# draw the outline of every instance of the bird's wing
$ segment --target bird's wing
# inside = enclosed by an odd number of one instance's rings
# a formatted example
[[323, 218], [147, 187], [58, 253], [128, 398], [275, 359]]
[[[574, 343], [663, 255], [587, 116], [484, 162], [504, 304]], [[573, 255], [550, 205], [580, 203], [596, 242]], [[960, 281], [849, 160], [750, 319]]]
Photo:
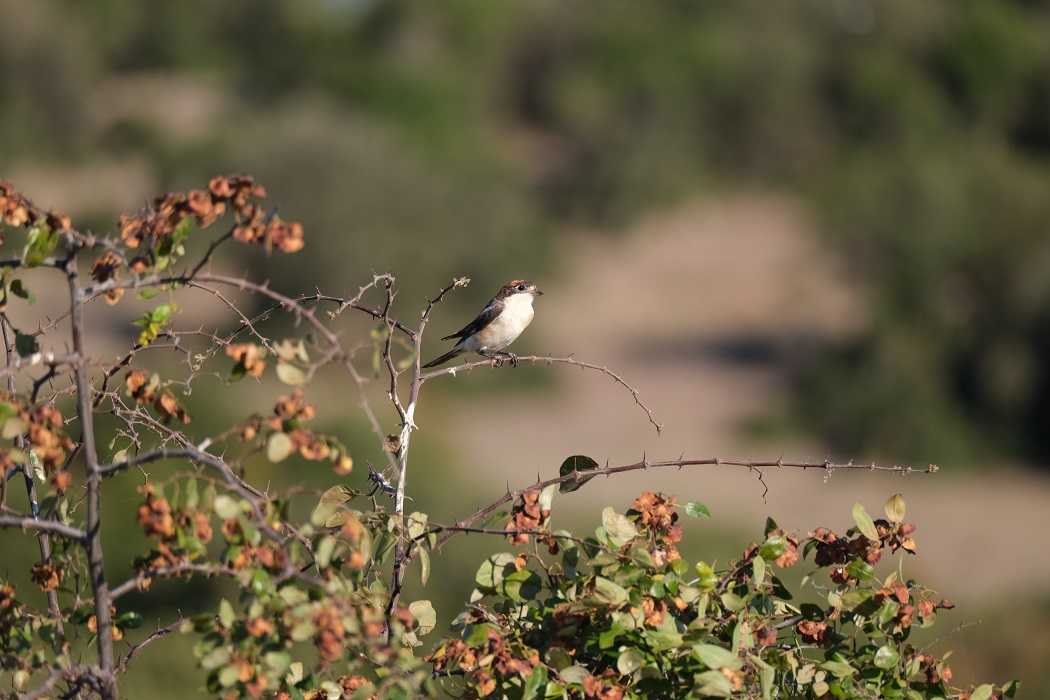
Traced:
[[501, 312], [503, 308], [503, 302], [494, 298], [478, 316], [469, 324], [457, 332], [448, 336], [442, 338], [442, 340], [449, 340], [455, 338], [465, 338], [480, 331], [492, 323], [498, 316]]

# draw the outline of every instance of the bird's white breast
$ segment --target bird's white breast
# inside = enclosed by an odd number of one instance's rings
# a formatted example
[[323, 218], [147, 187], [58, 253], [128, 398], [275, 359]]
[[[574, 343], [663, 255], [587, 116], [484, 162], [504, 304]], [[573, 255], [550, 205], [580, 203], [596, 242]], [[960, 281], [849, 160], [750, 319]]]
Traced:
[[501, 314], [486, 327], [480, 331], [472, 338], [474, 347], [467, 348], [472, 351], [494, 352], [501, 350], [514, 341], [531, 322], [534, 316], [533, 299], [532, 294], [515, 294], [504, 300], [504, 308]]

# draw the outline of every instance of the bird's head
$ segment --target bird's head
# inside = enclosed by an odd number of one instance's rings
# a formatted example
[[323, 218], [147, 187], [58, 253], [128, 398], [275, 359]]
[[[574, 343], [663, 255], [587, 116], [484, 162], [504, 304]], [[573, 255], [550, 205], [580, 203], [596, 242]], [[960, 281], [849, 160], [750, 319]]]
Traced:
[[526, 294], [535, 297], [544, 294], [533, 282], [523, 279], [509, 281], [501, 290], [499, 297], [505, 299], [512, 296], [520, 294]]

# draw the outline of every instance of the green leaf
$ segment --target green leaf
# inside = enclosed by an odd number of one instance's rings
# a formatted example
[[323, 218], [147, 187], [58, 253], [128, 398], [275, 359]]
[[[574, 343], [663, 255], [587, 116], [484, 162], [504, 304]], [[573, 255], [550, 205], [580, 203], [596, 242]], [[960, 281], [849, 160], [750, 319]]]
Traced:
[[267, 457], [271, 462], [276, 463], [281, 462], [291, 454], [293, 446], [291, 438], [286, 434], [282, 432], [274, 432], [269, 437], [267, 441], [266, 451]]
[[493, 588], [501, 582], [505, 576], [515, 569], [516, 556], [509, 553], [500, 553], [490, 557], [480, 566], [474, 580], [479, 586], [489, 589]]
[[654, 559], [645, 546], [634, 546], [629, 552], [629, 556], [634, 563], [643, 568], [650, 569], [656, 568], [656, 564]]
[[541, 511], [548, 511], [552, 510], [553, 501], [553, 497], [557, 490], [555, 483], [544, 488], [538, 497], [537, 504]]
[[195, 223], [193, 217], [186, 217], [181, 220], [172, 232], [171, 237], [172, 244], [176, 247], [180, 246], [188, 239], [189, 235], [194, 229]]
[[898, 493], [889, 498], [885, 505], [885, 512], [889, 521], [896, 523], [903, 522], [906, 510], [904, 500], [902, 494]]
[[523, 691], [522, 700], [532, 700], [536, 698], [544, 698], [546, 687], [548, 680], [547, 666], [541, 665], [534, 668], [525, 685]]
[[200, 500], [197, 481], [191, 478], [186, 481], [185, 488], [184, 502], [186, 508], [191, 508], [195, 509], [199, 506]]
[[20, 357], [28, 357], [39, 351], [39, 344], [34, 336], [20, 333], [16, 333], [15, 345], [16, 350]]
[[232, 686], [238, 682], [240, 672], [240, 668], [236, 665], [229, 665], [223, 667], [219, 672], [217, 679], [220, 686], [224, 688]]
[[303, 678], [303, 664], [301, 661], [297, 661], [290, 664], [288, 672], [284, 678], [285, 682], [290, 686], [296, 686]]
[[855, 578], [861, 581], [869, 580], [874, 577], [874, 568], [866, 562], [860, 559], [855, 559], [845, 566], [846, 573]]
[[873, 521], [871, 517], [860, 503], [856, 503], [853, 507], [852, 514], [859, 531], [867, 538], [872, 541], [878, 541], [879, 537]]
[[629, 675], [633, 673], [644, 665], [646, 659], [645, 655], [635, 648], [630, 648], [619, 655], [616, 663], [618, 671], [623, 675]]
[[159, 304], [152, 313], [151, 317], [152, 323], [162, 326], [169, 321], [175, 308], [175, 306], [171, 304]]
[[560, 676], [564, 682], [575, 685], [582, 685], [591, 675], [590, 671], [585, 667], [578, 665], [573, 665], [559, 671]]
[[737, 594], [730, 592], [725, 592], [720, 597], [723, 606], [730, 612], [737, 612], [743, 609], [747, 602]]
[[267, 667], [279, 674], [288, 670], [292, 664], [292, 657], [288, 652], [280, 651], [272, 651], [263, 654], [263, 660]]
[[974, 688], [970, 696], [970, 700], [989, 700], [992, 696], [995, 688], [989, 684], [984, 684]]
[[409, 611], [415, 619], [419, 625], [418, 632], [421, 636], [431, 632], [436, 625], [436, 612], [432, 604], [429, 600], [419, 600], [409, 604]]
[[427, 528], [428, 514], [421, 512], [412, 512], [406, 520], [408, 537], [413, 540], [418, 540], [423, 537]]
[[227, 380], [232, 383], [240, 380], [247, 376], [247, 370], [244, 364], [239, 362], [234, 365], [229, 374]]
[[118, 617], [116, 621], [118, 625], [128, 629], [136, 629], [142, 626], [143, 622], [143, 618], [142, 615], [133, 611], [122, 614]]
[[692, 517], [699, 517], [707, 519], [711, 518], [709, 509], [704, 505], [698, 502], [693, 501], [685, 504], [685, 512]]
[[229, 601], [224, 598], [221, 600], [219, 610], [219, 619], [221, 624], [227, 629], [232, 628], [235, 620], [235, 614], [232, 606]]
[[634, 524], [626, 517], [618, 513], [611, 507], [606, 507], [602, 513], [602, 523], [611, 544], [616, 548], [620, 548], [638, 536], [638, 531]]
[[362, 493], [345, 485], [338, 485], [330, 488], [322, 495], [317, 506], [311, 516], [311, 524], [317, 527], [339, 527], [344, 523], [345, 519], [346, 504]]
[[874, 656], [873, 662], [876, 667], [884, 670], [888, 670], [895, 667], [899, 660], [899, 653], [891, 646], [887, 645], [879, 648], [876, 652]]
[[695, 675], [692, 691], [694, 697], [732, 697], [734, 690], [732, 681], [717, 670], [711, 670]]
[[765, 559], [761, 557], [757, 557], [752, 560], [753, 575], [752, 576], [752, 585], [759, 588], [763, 583], [765, 579], [766, 569]]
[[695, 570], [698, 578], [696, 584], [701, 591], [708, 592], [714, 590], [718, 583], [718, 578], [716, 574], [710, 566], [704, 562], [700, 562], [695, 565]]
[[307, 383], [308, 379], [306, 372], [294, 365], [282, 362], [279, 362], [276, 366], [276, 373], [278, 378], [281, 382], [290, 386], [301, 386]]
[[[559, 471], [559, 476], [566, 476], [574, 473], [592, 471], [598, 468], [598, 463], [589, 457], [581, 455], [576, 455], [568, 458], [561, 464]], [[593, 476], [580, 478], [579, 480], [571, 480], [563, 482], [558, 486], [561, 493], [569, 493], [577, 490], [590, 480]]]
[[764, 559], [771, 561], [776, 559], [783, 555], [787, 550], [787, 541], [785, 535], [773, 535], [768, 538], [759, 549], [759, 556]]
[[769, 537], [770, 533], [780, 529], [776, 521], [771, 518], [773, 517], [767, 517], [765, 524], [763, 533], [765, 537]]
[[701, 643], [693, 645], [693, 655], [702, 663], [710, 669], [715, 670], [725, 667], [735, 670], [742, 668], [743, 663], [739, 656], [731, 651], [725, 648], [711, 644]]
[[604, 605], [617, 606], [622, 604], [628, 600], [628, 593], [626, 589], [606, 578], [597, 575], [594, 580], [594, 589], [591, 598]]
[[0, 427], [8, 420], [17, 414], [18, 410], [14, 404], [8, 401], [0, 401]]
[[327, 568], [331, 563], [337, 541], [335, 538], [326, 535], [322, 537], [315, 547], [314, 555], [316, 563], [319, 568]]
[[52, 232], [46, 224], [39, 224], [29, 230], [23, 261], [26, 267], [36, 267], [44, 263], [54, 250], [57, 244], [58, 238], [57, 232]]
[[422, 546], [418, 546], [418, 553], [421, 566], [421, 584], [425, 586], [429, 579], [431, 571], [431, 561], [428, 552]]
[[830, 660], [820, 664], [820, 667], [838, 678], [845, 678], [856, 673], [855, 669], [844, 661]]
[[12, 293], [19, 297], [27, 300], [30, 305], [34, 304], [37, 300], [34, 294], [29, 289], [21, 279], [14, 279], [11, 283], [10, 288]]
[[760, 670], [760, 683], [763, 700], [771, 700], [772, 696], [772, 690], [776, 675], [774, 667], [757, 656], [751, 659], [751, 662], [757, 666]]
[[214, 506], [216, 514], [221, 518], [225, 520], [235, 517], [240, 513], [241, 508], [240, 501], [226, 494], [221, 494], [214, 497]]
[[156, 296], [160, 292], [155, 288], [150, 287], [142, 290], [136, 295], [135, 300], [138, 301], [142, 301], [150, 299]]
[[542, 589], [542, 581], [537, 573], [527, 570], [516, 571], [504, 577], [503, 581], [497, 586], [497, 592], [519, 603], [523, 603], [535, 600]]

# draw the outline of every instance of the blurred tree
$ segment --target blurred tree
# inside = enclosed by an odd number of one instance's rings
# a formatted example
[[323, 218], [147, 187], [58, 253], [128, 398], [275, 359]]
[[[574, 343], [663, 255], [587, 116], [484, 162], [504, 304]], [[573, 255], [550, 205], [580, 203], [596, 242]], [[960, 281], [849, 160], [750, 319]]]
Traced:
[[[484, 286], [498, 285], [509, 268], [537, 270], [556, 258], [550, 242], [569, 223], [616, 230], [642, 212], [703, 192], [744, 185], [804, 193], [826, 224], [827, 238], [851, 260], [871, 297], [870, 327], [862, 337], [799, 368], [800, 412], [845, 450], [892, 444], [903, 460], [954, 447], [964, 458], [980, 446], [1050, 463], [1050, 378], [1043, 366], [1050, 335], [1050, 295], [1045, 286], [1046, 190], [1050, 174], [1050, 8], [1040, 1], [915, 3], [906, 0], [763, 3], [609, 2], [598, 13], [559, 3], [497, 4], [468, 0], [435, 4], [325, 0], [252, 3], [39, 0], [6, 8], [0, 84], [0, 152], [9, 168], [28, 158], [93, 167], [92, 158], [143, 159], [157, 174], [144, 188], [184, 187], [211, 172], [238, 168], [259, 173], [282, 196], [281, 205], [309, 213], [329, 263], [319, 269], [277, 268], [274, 278], [312, 288], [388, 267], [429, 268], [414, 281], [470, 273]], [[136, 101], [111, 100], [112, 87], [146, 76], [155, 89]], [[204, 105], [203, 130], [176, 133], [175, 119], [187, 106]], [[134, 207], [146, 192], [125, 192], [110, 208]]]

